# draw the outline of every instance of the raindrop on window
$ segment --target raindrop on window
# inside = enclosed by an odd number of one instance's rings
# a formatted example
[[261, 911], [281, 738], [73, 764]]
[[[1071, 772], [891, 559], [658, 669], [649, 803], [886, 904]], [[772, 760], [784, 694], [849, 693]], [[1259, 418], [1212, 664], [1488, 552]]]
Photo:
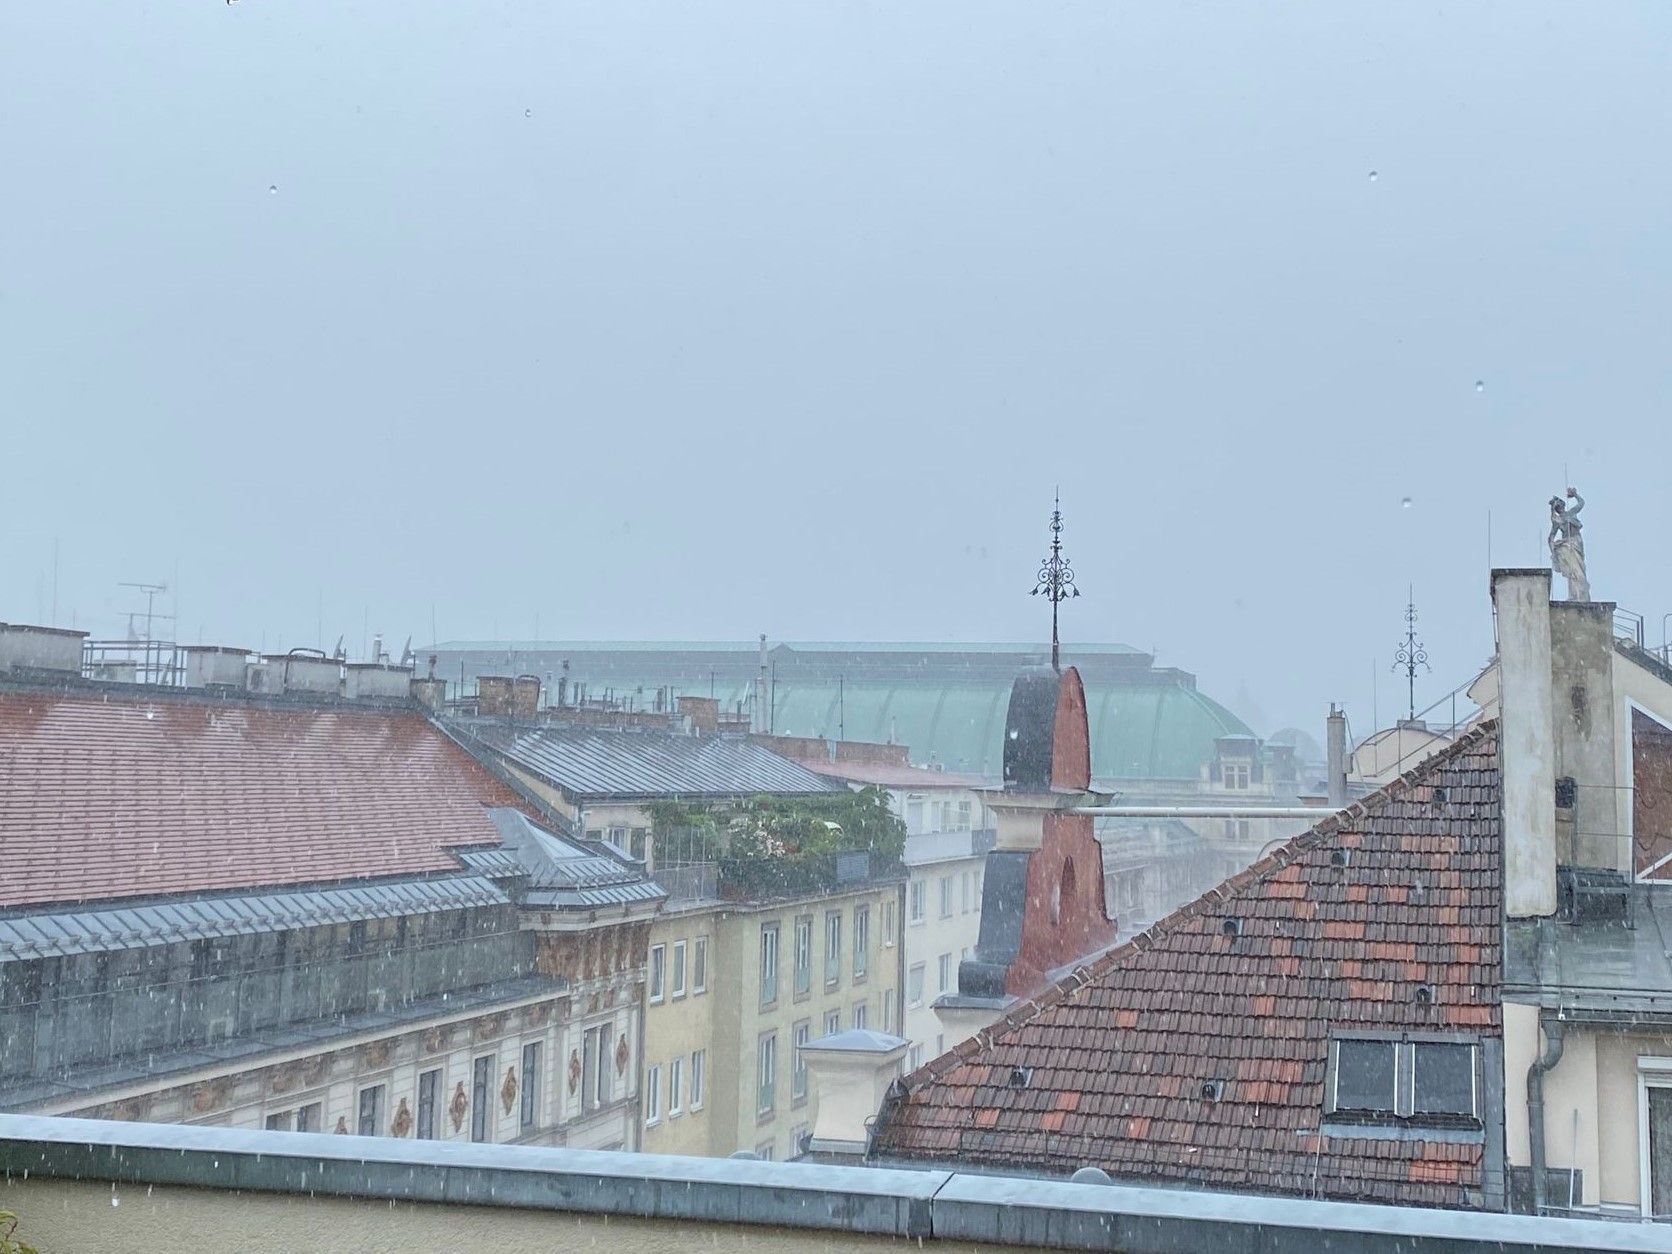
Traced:
[[1408, 509], [1412, 508], [1413, 502], [1411, 497], [1407, 496], [1402, 498], [1401, 503], [1401, 507], [1408, 510]]
[[276, 195], [278, 191], [277, 185], [270, 185], [268, 189], [268, 194], [272, 196]]
[[1373, 182], [1378, 180], [1380, 174], [1375, 170], [1370, 170], [1368, 176], [1369, 180]]
[[525, 108], [524, 113], [525, 118], [532, 118], [532, 108]]
[[1474, 388], [1477, 393], [1484, 392], [1485, 388], [1485, 384], [1483, 380], [1476, 380], [1474, 384]]

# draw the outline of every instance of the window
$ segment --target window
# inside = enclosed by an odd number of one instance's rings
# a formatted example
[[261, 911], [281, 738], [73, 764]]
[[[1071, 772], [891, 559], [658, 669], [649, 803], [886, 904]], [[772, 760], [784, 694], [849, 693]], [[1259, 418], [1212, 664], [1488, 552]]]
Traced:
[[757, 1145], [755, 1152], [758, 1158], [763, 1161], [773, 1161], [775, 1157], [775, 1146], [774, 1141], [768, 1140]]
[[608, 1104], [613, 1098], [612, 1062], [611, 1055], [614, 1039], [613, 1028], [609, 1025], [603, 1025], [596, 1029], [599, 1054], [595, 1077], [594, 1105], [601, 1106]]
[[777, 1001], [779, 926], [774, 923], [763, 925], [760, 940], [760, 1000], [763, 1005]]
[[939, 955], [938, 962], [939, 993], [945, 994], [951, 991], [952, 983], [952, 958], [950, 953]]
[[921, 879], [911, 881], [909, 888], [908, 918], [911, 924], [922, 924], [925, 920], [925, 904], [926, 890], [925, 881]]
[[623, 853], [631, 855], [628, 840], [628, 829], [624, 826], [610, 826], [608, 830], [608, 841]]
[[599, 1074], [602, 1068], [603, 1044], [600, 1038], [603, 1028], [594, 1028], [585, 1030], [583, 1037], [583, 1071], [581, 1089], [583, 1111], [590, 1111], [601, 1102], [598, 1097], [600, 1086]]
[[264, 1126], [265, 1130], [292, 1131], [295, 1111], [286, 1111], [281, 1113], [270, 1114], [265, 1117]]
[[840, 911], [830, 911], [826, 913], [825, 964], [824, 976], [827, 987], [839, 982], [841, 974], [842, 916]]
[[935, 1039], [935, 1044], [936, 1056], [939, 1057], [945, 1053], [944, 1034], [938, 1032]]
[[967, 870], [960, 873], [960, 883], [961, 913], [970, 913], [972, 903], [970, 874]]
[[894, 990], [889, 990], [884, 992], [882, 1000], [883, 1010], [883, 1032], [893, 1034], [896, 1030], [896, 1002]]
[[674, 943], [672, 947], [671, 978], [671, 997], [677, 999], [686, 996], [686, 979], [687, 943], [682, 940]]
[[1221, 764], [1222, 781], [1225, 788], [1230, 789], [1247, 790], [1250, 786], [1250, 765], [1245, 761], [1226, 761]]
[[795, 997], [803, 997], [809, 993], [811, 985], [812, 938], [813, 922], [811, 915], [796, 918], [794, 936], [794, 980], [793, 989]]
[[957, 806], [958, 818], [958, 830], [972, 830], [972, 801], [965, 800], [959, 802]]
[[646, 858], [648, 829], [640, 827], [630, 829], [628, 847], [632, 858], [642, 861]]
[[908, 971], [907, 992], [907, 1004], [915, 1007], [922, 1005], [924, 996], [925, 964], [919, 963], [910, 967]]
[[536, 1127], [539, 1111], [539, 1098], [541, 1077], [542, 1047], [541, 1042], [530, 1042], [524, 1045], [522, 1052], [521, 1127], [525, 1130]]
[[882, 929], [881, 944], [887, 948], [893, 948], [896, 942], [896, 902], [891, 899], [885, 901], [882, 905], [881, 925]]
[[837, 1010], [831, 1010], [825, 1013], [824, 1022], [824, 1036], [833, 1035], [841, 1030], [841, 1012]]
[[666, 945], [656, 945], [651, 947], [649, 957], [649, 1000], [652, 1005], [663, 1001], [665, 988]]
[[757, 1074], [757, 1088], [758, 1092], [757, 1111], [763, 1115], [771, 1113], [775, 1107], [776, 1093], [775, 1089], [776, 1073], [776, 1033], [767, 1033], [760, 1037], [758, 1043]]
[[793, 1052], [792, 1065], [792, 1102], [799, 1103], [805, 1100], [808, 1092], [808, 1075], [807, 1064], [801, 1049], [808, 1043], [810, 1036], [810, 1022], [802, 1021], [793, 1026], [792, 1033]]
[[645, 1109], [645, 1122], [648, 1127], [660, 1123], [661, 1066], [657, 1065], [647, 1069], [645, 1079], [644, 1103]]
[[857, 906], [854, 911], [852, 975], [856, 982], [864, 978], [867, 971], [869, 936], [869, 906]]
[[704, 1087], [706, 1063], [706, 1050], [697, 1050], [691, 1054], [689, 1108], [693, 1111], [701, 1109], [704, 1101]]
[[474, 1059], [471, 1107], [471, 1140], [477, 1142], [487, 1141], [489, 1134], [489, 1119], [492, 1097], [492, 1079], [495, 1062], [494, 1056], [484, 1056]]
[[939, 877], [939, 918], [946, 919], [952, 917], [953, 911], [953, 885], [952, 878], [949, 874]]
[[415, 1134], [418, 1139], [437, 1139], [437, 1120], [441, 1074], [441, 1069], [431, 1069], [420, 1073], [418, 1085], [417, 1117]]
[[905, 818], [908, 834], [920, 834], [925, 831], [924, 816], [924, 801], [920, 799], [908, 799]]
[[1477, 1124], [1479, 1120], [1479, 1046], [1473, 1042], [1408, 1035], [1395, 1038], [1338, 1038], [1332, 1041], [1331, 1074], [1326, 1100], [1327, 1113], [1341, 1118], [1367, 1122], [1410, 1121], [1421, 1123]]
[[914, 1071], [918, 1070], [923, 1066], [924, 1058], [922, 1045], [914, 1044], [910, 1048], [908, 1058], [909, 1070]]
[[854, 1004], [852, 1014], [852, 1025], [854, 1029], [864, 1029], [868, 1027], [868, 1002], [863, 1000]]
[[674, 1058], [669, 1065], [668, 1092], [668, 1114], [670, 1119], [678, 1117], [683, 1113], [683, 1094], [684, 1062], [683, 1058]]
[[321, 1130], [322, 1108], [321, 1103], [313, 1103], [299, 1107], [296, 1113], [296, 1132], [317, 1132]]
[[383, 1123], [386, 1090], [383, 1084], [360, 1089], [358, 1100], [357, 1133], [362, 1136], [376, 1136]]
[[706, 992], [706, 983], [708, 960], [708, 939], [704, 937], [695, 939], [693, 946], [692, 992], [697, 995]]

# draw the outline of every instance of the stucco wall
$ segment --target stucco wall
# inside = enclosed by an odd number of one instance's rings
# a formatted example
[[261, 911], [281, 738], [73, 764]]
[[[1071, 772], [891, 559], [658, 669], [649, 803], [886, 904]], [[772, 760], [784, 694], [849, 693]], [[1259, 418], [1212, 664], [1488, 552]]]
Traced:
[[[646, 1152], [706, 1156], [720, 1151], [712, 1144], [712, 1124], [717, 1117], [726, 1123], [730, 1117], [714, 1115], [712, 1017], [717, 998], [715, 972], [716, 945], [714, 937], [719, 908], [704, 909], [669, 911], [651, 923], [650, 946], [663, 946], [667, 964], [663, 1000], [651, 1004], [646, 979], [645, 1039], [641, 1092], [650, 1067], [660, 1067], [660, 1119], [645, 1126], [642, 1147]], [[700, 1107], [691, 1106], [692, 1055], [703, 1050], [704, 1090]], [[674, 952], [678, 942], [685, 942], [686, 988], [684, 996], [675, 996], [673, 985]], [[682, 1062], [681, 1113], [674, 1114], [671, 1105], [671, 1066], [676, 1059]], [[701, 991], [695, 983], [696, 941], [707, 941], [706, 973]]]
[[[220, 1191], [162, 1186], [122, 1186], [114, 1190], [109, 1184], [10, 1179], [0, 1184], [0, 1209], [14, 1210], [24, 1218], [17, 1234], [48, 1254], [222, 1254], [232, 1251], [261, 1251], [265, 1254], [393, 1254], [397, 1251], [458, 1250], [496, 1254], [550, 1254], [556, 1250], [606, 1250], [613, 1254], [673, 1254], [694, 1249], [709, 1251], [747, 1250], [751, 1254], [835, 1254], [839, 1251], [902, 1249], [897, 1238], [777, 1228], [679, 1222], [508, 1209]], [[991, 1248], [965, 1242], [936, 1242], [935, 1249], [957, 1254]]]

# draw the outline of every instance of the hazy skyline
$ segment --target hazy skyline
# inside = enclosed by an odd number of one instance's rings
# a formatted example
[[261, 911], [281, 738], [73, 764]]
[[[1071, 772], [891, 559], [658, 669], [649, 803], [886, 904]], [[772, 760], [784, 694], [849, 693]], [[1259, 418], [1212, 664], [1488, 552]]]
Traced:
[[1498, 565], [1547, 565], [1545, 500], [1571, 481], [1582, 491], [1594, 594], [1646, 614], [1656, 644], [1668, 596], [1672, 170], [1661, 156], [1672, 119], [1672, 12], [1662, 5], [780, 4], [351, 5], [242, 0], [236, 3], [13, 5], [0, 12], [0, 410], [5, 416], [10, 525], [0, 535], [0, 620], [35, 621], [50, 602], [56, 541], [58, 620], [115, 636], [137, 601], [119, 580], [179, 581], [182, 639], [271, 647], [385, 637], [489, 638], [605, 639], [1009, 640], [1046, 638], [1049, 608], [1029, 596], [1058, 485], [1083, 598], [1064, 607], [1063, 637], [1151, 648], [1234, 708], [1244, 687], [1266, 723], [1320, 730], [1326, 702], [1345, 699], [1362, 735], [1376, 674], [1384, 723], [1398, 710], [1391, 658], [1412, 584], [1431, 661], [1418, 704], [1467, 679], [1489, 654], [1487, 515]]

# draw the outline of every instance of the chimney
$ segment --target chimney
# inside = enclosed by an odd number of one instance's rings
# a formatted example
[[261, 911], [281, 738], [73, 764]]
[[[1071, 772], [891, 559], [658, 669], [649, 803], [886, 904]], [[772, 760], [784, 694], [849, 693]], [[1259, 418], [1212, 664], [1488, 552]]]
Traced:
[[[1551, 632], [1551, 697], [1555, 771], [1558, 797], [1562, 795], [1561, 780], [1572, 780], [1571, 806], [1565, 808], [1566, 831], [1556, 845], [1558, 865], [1632, 873], [1630, 841], [1612, 836], [1622, 828], [1616, 810], [1616, 728], [1613, 703], [1614, 627], [1615, 603], [1592, 601], [1558, 601], [1549, 605]], [[1628, 745], [1624, 758], [1632, 758]]]
[[335, 658], [327, 657], [319, 649], [304, 652], [296, 651], [286, 654], [266, 655], [264, 659], [271, 677], [270, 688], [285, 692], [297, 692], [327, 695], [342, 695], [342, 666]]
[[1326, 724], [1328, 805], [1333, 809], [1340, 809], [1346, 805], [1347, 749], [1346, 720], [1343, 711], [1332, 702]]
[[432, 674], [424, 677], [411, 679], [409, 690], [412, 697], [431, 711], [439, 712], [444, 705], [446, 681]]
[[771, 729], [769, 716], [767, 683], [768, 665], [767, 636], [763, 633], [759, 638], [759, 665], [755, 685], [754, 707], [751, 720], [751, 731], [758, 734], [769, 733]]
[[382, 663], [366, 662], [346, 664], [345, 695], [354, 700], [371, 699], [398, 700], [407, 699], [412, 693], [413, 667]]
[[1551, 573], [1545, 569], [1497, 569], [1491, 574], [1491, 590], [1495, 614], [1501, 690], [1500, 757], [1503, 786], [1504, 914], [1511, 919], [1553, 915], [1556, 910], [1555, 754], [1552, 733], [1552, 652], [1550, 591]]
[[512, 712], [513, 680], [507, 676], [480, 675], [477, 680], [478, 712], [482, 716], [509, 717]]
[[700, 735], [711, 735], [718, 733], [719, 711], [718, 699], [680, 695], [678, 699], [678, 712], [690, 719], [693, 729]]
[[867, 1153], [870, 1122], [880, 1108], [891, 1084], [901, 1076], [909, 1042], [899, 1037], [866, 1029], [853, 1029], [824, 1036], [801, 1047], [800, 1052], [810, 1072], [811, 1091], [816, 1110], [808, 1150], [816, 1154], [852, 1156], [856, 1161]]
[[185, 649], [184, 683], [187, 688], [221, 687], [243, 689], [248, 681], [249, 651], [241, 648], [217, 646], [190, 646]]
[[11, 670], [64, 672], [80, 676], [83, 660], [83, 643], [89, 633], [50, 627], [12, 624], [0, 624], [0, 672]]

